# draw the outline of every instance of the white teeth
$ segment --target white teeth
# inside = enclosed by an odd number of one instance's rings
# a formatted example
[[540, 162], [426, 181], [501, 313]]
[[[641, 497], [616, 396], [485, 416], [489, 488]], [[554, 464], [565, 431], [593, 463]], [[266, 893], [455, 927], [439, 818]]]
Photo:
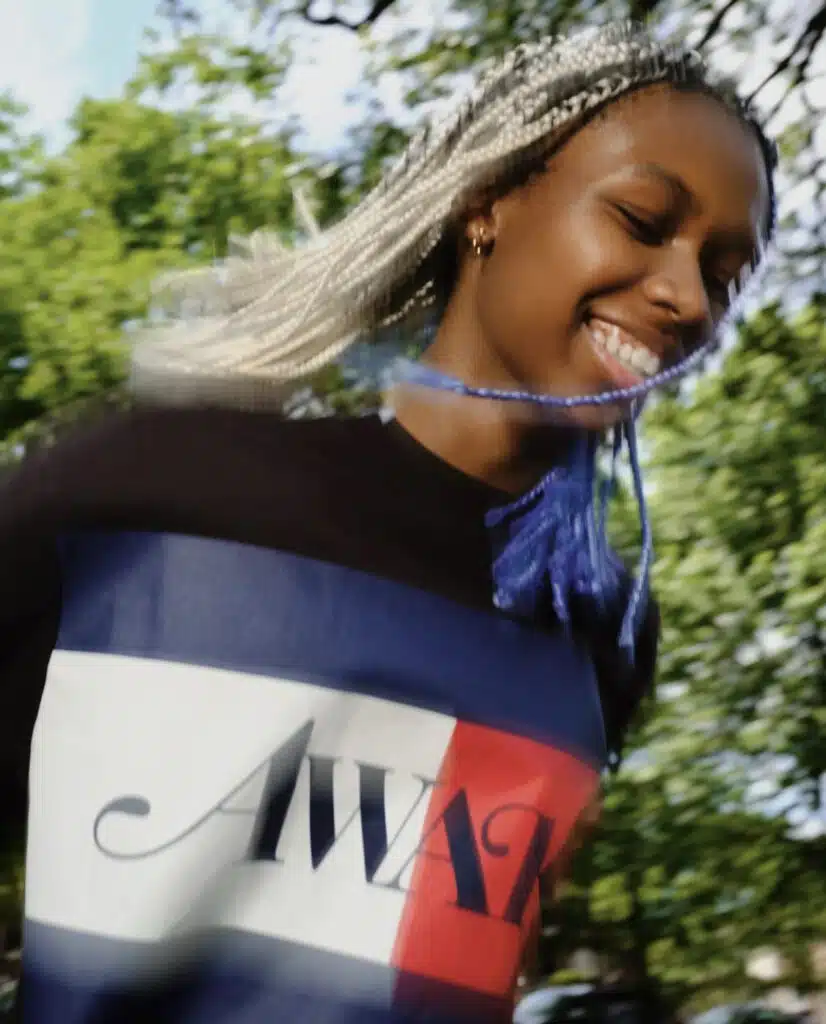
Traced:
[[661, 362], [659, 358], [649, 351], [639, 348], [638, 353], [645, 357], [645, 363], [641, 368], [651, 377], [660, 371]]
[[635, 344], [622, 340], [620, 330], [616, 325], [610, 325], [607, 330], [602, 324], [592, 322], [590, 326], [591, 335], [597, 345], [605, 350], [633, 371], [641, 372], [648, 376], [652, 376], [660, 370], [660, 359], [649, 350], [640, 344]]

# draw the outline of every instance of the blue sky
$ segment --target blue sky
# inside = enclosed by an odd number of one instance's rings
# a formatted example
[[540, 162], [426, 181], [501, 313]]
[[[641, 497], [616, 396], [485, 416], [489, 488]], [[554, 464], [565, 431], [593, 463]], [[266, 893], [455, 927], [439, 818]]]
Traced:
[[[31, 125], [46, 134], [53, 148], [67, 140], [65, 122], [82, 96], [116, 97], [136, 67], [144, 30], [155, 21], [156, 0], [0, 0], [0, 90], [9, 90], [31, 108]], [[303, 32], [301, 52], [287, 88], [280, 96], [280, 102], [299, 115], [310, 133], [310, 144], [317, 149], [326, 150], [340, 138], [343, 126], [355, 119], [357, 111], [346, 103], [346, 94], [358, 83], [364, 63], [355, 35], [337, 28]], [[416, 0], [415, 13], [432, 18], [441, 0]], [[205, 5], [225, 9], [218, 0], [206, 0]], [[398, 97], [386, 97], [392, 106], [398, 108]], [[406, 26], [414, 20], [404, 15]]]
[[[44, 132], [54, 150], [67, 140], [66, 120], [84, 94], [100, 98], [115, 97], [135, 70], [144, 30], [155, 21], [156, 0], [0, 0], [0, 90], [7, 89], [30, 106], [32, 126]], [[345, 127], [359, 118], [359, 108], [347, 103], [347, 94], [357, 86], [364, 69], [364, 54], [355, 35], [343, 29], [304, 29], [301, 35], [301, 46], [287, 84], [278, 94], [279, 110], [298, 115], [305, 130], [304, 145], [317, 152], [329, 152], [341, 138]], [[448, 20], [449, 0], [400, 0], [375, 28], [374, 41], [381, 45], [382, 37], [403, 26], [406, 30]], [[770, 0], [775, 24], [788, 24], [791, 35], [814, 0]], [[820, 84], [811, 91], [811, 98], [826, 111], [826, 47], [815, 62]], [[387, 81], [380, 96], [397, 120], [405, 115], [397, 83]], [[739, 69], [757, 82], [766, 72], [766, 60], [750, 59], [743, 68], [742, 55], [732, 57], [729, 70]], [[785, 191], [781, 213], [798, 206], [808, 213], [811, 199], [804, 185], [794, 194]], [[199, 0], [200, 8], [225, 14], [232, 8], [227, 0]], [[821, 151], [826, 150], [826, 118], [817, 138]], [[725, 53], [716, 55], [724, 68], [729, 62]]]
[[0, 42], [0, 88], [9, 90], [32, 108], [32, 123], [56, 140], [62, 135], [61, 127], [81, 96], [88, 94], [103, 97], [117, 94], [135, 65], [143, 31], [153, 18], [155, 0], [28, 0], [0, 0], [0, 23], [4, 27]]
[[[32, 123], [58, 145], [66, 138], [64, 123], [82, 95], [104, 98], [116, 96], [135, 69], [144, 30], [155, 21], [156, 0], [0, 0], [0, 90], [8, 89], [32, 108]], [[328, 149], [341, 135], [343, 126], [355, 119], [357, 111], [346, 103], [346, 94], [358, 84], [363, 68], [363, 53], [355, 36], [344, 29], [303, 30], [299, 57], [286, 89], [279, 94], [279, 104], [298, 114], [310, 133], [313, 149]], [[382, 34], [402, 25], [408, 29], [446, 20], [447, 0], [401, 0], [379, 23], [373, 37], [380, 45]], [[777, 24], [800, 21], [813, 0], [770, 0]], [[758, 81], [765, 72], [765, 61], [751, 60], [744, 69], [740, 59], [732, 63]], [[225, 13], [231, 8], [226, 0], [199, 0], [201, 8]], [[397, 116], [403, 112], [398, 92], [381, 96]], [[821, 85], [816, 91], [826, 108], [826, 86]], [[826, 74], [826, 66], [815, 69]], [[820, 53], [818, 64], [826, 63]]]
[[[97, 95], [108, 95], [117, 93], [123, 84], [124, 70], [134, 67], [143, 31], [153, 19], [156, 0], [123, 0], [119, 3], [114, 0], [87, 0], [90, 12], [89, 27], [82, 63], [88, 68], [88, 90]], [[66, 3], [66, 0], [39, 0], [43, 4]]]

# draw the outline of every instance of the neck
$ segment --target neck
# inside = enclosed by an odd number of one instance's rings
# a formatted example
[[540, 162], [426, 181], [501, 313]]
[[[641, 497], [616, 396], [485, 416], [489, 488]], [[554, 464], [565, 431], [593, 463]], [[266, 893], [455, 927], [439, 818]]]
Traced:
[[575, 431], [546, 425], [530, 427], [506, 418], [497, 410], [489, 408], [493, 403], [477, 399], [427, 394], [422, 396], [410, 390], [398, 389], [392, 398], [396, 419], [420, 444], [460, 471], [507, 493], [518, 495], [529, 489], [554, 466], [566, 460]]
[[[460, 396], [418, 388], [399, 388], [391, 395], [396, 419], [418, 442], [452, 466], [505, 492], [518, 495], [530, 488], [555, 465], [565, 460], [581, 430], [548, 422], [547, 414], [537, 406]], [[474, 321], [452, 303], [446, 312], [434, 341], [424, 357], [424, 362], [472, 386], [511, 388], [518, 386], [491, 352]]]

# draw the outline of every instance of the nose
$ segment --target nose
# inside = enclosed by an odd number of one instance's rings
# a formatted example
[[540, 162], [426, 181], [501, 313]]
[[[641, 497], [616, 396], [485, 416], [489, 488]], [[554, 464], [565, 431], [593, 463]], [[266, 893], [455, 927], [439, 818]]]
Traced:
[[664, 312], [673, 323], [686, 327], [702, 327], [710, 322], [712, 314], [711, 304], [699, 259], [688, 247], [675, 246], [661, 252], [662, 259], [646, 278], [644, 289], [646, 297], [651, 304]]

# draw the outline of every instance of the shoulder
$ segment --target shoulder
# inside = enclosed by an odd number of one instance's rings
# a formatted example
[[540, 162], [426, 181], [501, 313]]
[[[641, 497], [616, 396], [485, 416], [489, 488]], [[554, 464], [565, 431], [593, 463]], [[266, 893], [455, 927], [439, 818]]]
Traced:
[[197, 486], [208, 480], [219, 487], [221, 475], [240, 475], [250, 462], [264, 459], [272, 473], [288, 470], [310, 458], [316, 461], [340, 457], [349, 444], [352, 430], [333, 420], [289, 420], [270, 414], [226, 410], [186, 409], [146, 407], [107, 415], [63, 435], [58, 442], [29, 453], [20, 464], [7, 471], [0, 482], [4, 499], [0, 508], [0, 523], [24, 512], [53, 518], [63, 512], [131, 498], [140, 500], [165, 483]]
[[336, 477], [360, 461], [355, 456], [365, 429], [356, 421], [288, 420], [269, 414], [190, 409], [144, 408], [104, 416], [70, 431], [54, 443], [32, 452], [0, 478], [0, 561], [5, 579], [23, 580], [44, 559], [56, 536], [63, 531], [82, 528], [164, 530], [245, 539], [244, 532], [251, 531], [250, 541], [266, 542], [279, 528], [306, 513], [308, 501], [338, 485]]

